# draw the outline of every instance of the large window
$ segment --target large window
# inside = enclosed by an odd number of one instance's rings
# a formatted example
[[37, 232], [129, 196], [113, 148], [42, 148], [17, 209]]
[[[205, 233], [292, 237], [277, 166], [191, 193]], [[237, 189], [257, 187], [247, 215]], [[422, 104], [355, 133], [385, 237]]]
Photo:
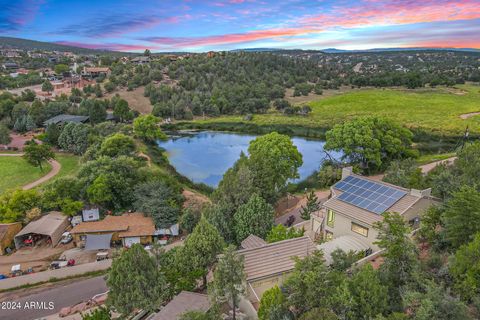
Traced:
[[333, 229], [334, 225], [335, 219], [335, 214], [333, 210], [329, 209], [328, 208], [327, 215], [327, 226], [332, 227]]
[[354, 223], [352, 223], [351, 226], [351, 230], [356, 233], [366, 237], [368, 237], [368, 231], [369, 229], [367, 228]]

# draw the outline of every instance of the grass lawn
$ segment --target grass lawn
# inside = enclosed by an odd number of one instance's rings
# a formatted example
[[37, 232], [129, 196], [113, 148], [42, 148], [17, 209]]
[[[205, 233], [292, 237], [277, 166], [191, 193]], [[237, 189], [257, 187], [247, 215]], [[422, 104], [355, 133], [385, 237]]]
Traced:
[[18, 188], [29, 183], [38, 179], [49, 172], [51, 168], [50, 164], [46, 163], [42, 172], [40, 169], [29, 164], [21, 157], [0, 157], [0, 194], [9, 189], [14, 188]]
[[61, 168], [59, 173], [54, 177], [48, 181], [43, 184], [42, 184], [38, 187], [41, 187], [54, 181], [57, 179], [68, 176], [72, 176], [76, 174], [78, 171], [80, 167], [79, 162], [79, 157], [74, 155], [68, 154], [61, 154], [57, 153], [56, 156], [56, 160], [61, 164]]
[[441, 154], [428, 154], [422, 155], [416, 159], [418, 164], [421, 165], [427, 164], [432, 162], [444, 160], [455, 156], [457, 154], [453, 153], [445, 153]]
[[460, 118], [460, 115], [480, 111], [480, 86], [471, 84], [459, 85], [454, 88], [426, 88], [413, 90], [401, 89], [363, 89], [348, 91], [342, 94], [325, 97], [312, 102], [305, 102], [313, 108], [310, 116], [287, 116], [274, 112], [261, 115], [254, 115], [253, 120], [249, 122], [244, 121], [242, 116], [226, 116], [202, 120], [195, 120], [198, 124], [221, 123], [251, 123], [259, 125], [295, 125], [314, 128], [329, 128], [336, 124], [358, 116], [377, 115], [393, 119], [406, 126], [413, 129], [421, 129], [431, 133], [451, 135], [457, 135], [463, 133], [468, 125], [472, 134], [480, 134], [480, 114], [464, 119]]

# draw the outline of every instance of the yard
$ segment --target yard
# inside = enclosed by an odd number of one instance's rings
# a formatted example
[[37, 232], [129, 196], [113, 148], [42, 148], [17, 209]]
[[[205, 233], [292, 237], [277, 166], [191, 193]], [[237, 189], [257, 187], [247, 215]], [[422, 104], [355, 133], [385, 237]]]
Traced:
[[254, 115], [253, 120], [249, 122], [244, 121], [242, 116], [226, 116], [202, 120], [195, 120], [196, 123], [203, 124], [228, 123], [251, 123], [259, 125], [294, 125], [315, 128], [329, 128], [348, 119], [360, 116], [375, 115], [382, 116], [393, 119], [413, 129], [421, 129], [431, 133], [453, 135], [463, 134], [467, 125], [470, 129], [471, 133], [480, 134], [480, 115], [475, 115], [468, 117], [460, 116], [480, 111], [480, 85], [459, 85], [454, 88], [426, 88], [413, 90], [401, 89], [357, 89], [334, 95], [327, 96], [311, 102], [304, 102], [313, 108], [310, 116], [286, 116], [276, 112], [259, 115]]
[[40, 169], [31, 165], [25, 160], [21, 156], [16, 157], [10, 156], [0, 156], [0, 194], [9, 189], [22, 187], [22, 186], [38, 179], [48, 173], [51, 169], [51, 164], [46, 163], [42, 172]]
[[[47, 163], [44, 164], [43, 172], [40, 169], [29, 164], [20, 156], [0, 156], [0, 194], [9, 189], [19, 188], [29, 183], [37, 180], [48, 173], [51, 169], [51, 165]], [[78, 171], [79, 167], [78, 161], [80, 157], [67, 154], [56, 154], [56, 160], [62, 165], [59, 173], [46, 183], [49, 183], [59, 178], [72, 175]], [[39, 186], [42, 187], [45, 183]]]

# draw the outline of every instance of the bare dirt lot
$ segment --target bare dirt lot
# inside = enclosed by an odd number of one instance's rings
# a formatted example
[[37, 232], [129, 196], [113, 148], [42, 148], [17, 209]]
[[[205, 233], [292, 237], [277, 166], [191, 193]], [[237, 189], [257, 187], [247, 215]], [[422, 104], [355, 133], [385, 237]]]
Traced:
[[139, 112], [142, 114], [146, 114], [151, 113], [153, 107], [150, 102], [149, 98], [144, 97], [144, 87], [140, 87], [130, 91], [123, 89], [117, 90], [111, 93], [106, 94], [105, 97], [109, 99], [116, 94], [117, 94], [128, 102], [130, 108]]
[[61, 245], [61, 244], [54, 248], [45, 245], [33, 247], [23, 247], [12, 254], [7, 256], [1, 256], [0, 261], [0, 274], [4, 274], [8, 275], [11, 271], [12, 265], [20, 264], [23, 271], [29, 268], [33, 268], [34, 272], [42, 271], [48, 268], [50, 264], [50, 262], [60, 256], [64, 251], [73, 247], [72, 243], [65, 245]]

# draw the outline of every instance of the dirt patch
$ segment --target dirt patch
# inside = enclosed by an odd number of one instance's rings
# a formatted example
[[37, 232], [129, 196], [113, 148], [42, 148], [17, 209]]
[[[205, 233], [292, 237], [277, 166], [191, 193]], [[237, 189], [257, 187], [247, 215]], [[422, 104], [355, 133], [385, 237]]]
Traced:
[[21, 269], [24, 270], [31, 268], [36, 272], [47, 269], [51, 261], [63, 253], [67, 249], [71, 248], [73, 244], [59, 245], [54, 248], [42, 246], [30, 247], [23, 247], [12, 254], [7, 256], [2, 256], [0, 260], [0, 274], [10, 274], [12, 265], [19, 264], [21, 265]]
[[471, 117], [475, 116], [480, 115], [480, 112], [473, 112], [471, 113], [463, 114], [459, 116], [461, 119], [465, 120]]
[[317, 95], [312, 92], [307, 96], [303, 96], [293, 97], [294, 88], [287, 88], [284, 98], [292, 104], [302, 104], [320, 100], [333, 96], [346, 93], [355, 90], [363, 90], [361, 89], [353, 89], [347, 86], [344, 86], [339, 89], [333, 90], [335, 89], [327, 89], [323, 90], [323, 95]]
[[121, 89], [105, 95], [105, 97], [110, 99], [117, 94], [128, 102], [130, 108], [139, 112], [143, 114], [148, 114], [152, 112], [153, 108], [148, 98], [144, 97], [144, 88], [143, 86], [130, 91], [125, 90], [127, 89]]
[[192, 208], [196, 208], [200, 210], [201, 210], [201, 208], [207, 204], [211, 203], [211, 200], [206, 196], [197, 192], [194, 192], [190, 190], [189, 190], [184, 189], [182, 193], [185, 198], [185, 201], [183, 205], [186, 208], [190, 207]]

